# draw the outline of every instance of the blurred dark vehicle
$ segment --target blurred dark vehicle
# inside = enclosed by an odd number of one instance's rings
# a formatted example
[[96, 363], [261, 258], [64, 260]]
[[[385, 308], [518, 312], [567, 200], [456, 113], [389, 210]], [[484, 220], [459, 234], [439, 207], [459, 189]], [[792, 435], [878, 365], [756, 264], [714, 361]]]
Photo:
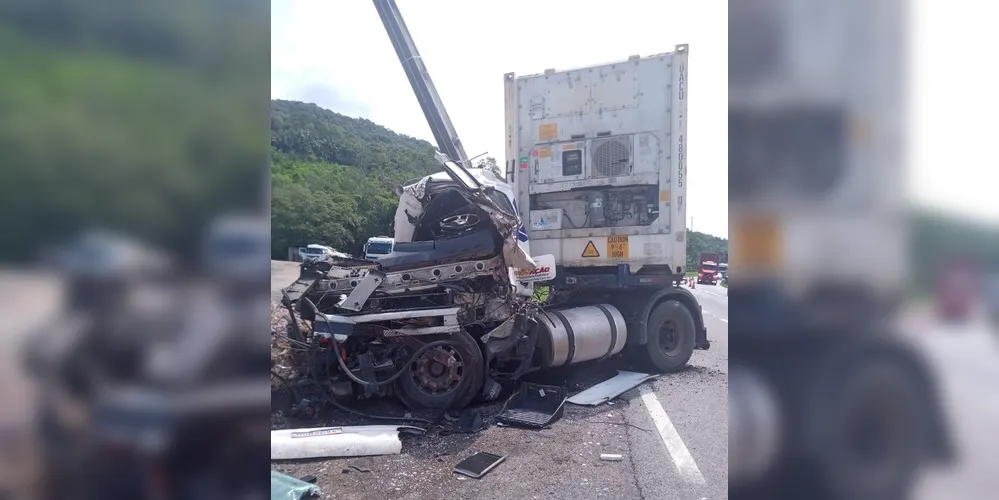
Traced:
[[985, 277], [983, 285], [983, 297], [986, 313], [995, 330], [999, 330], [999, 271], [994, 271]]
[[[82, 252], [67, 251], [60, 268], [69, 291], [87, 296], [89, 300], [78, 300], [52, 325], [30, 339], [25, 354], [25, 366], [39, 388], [35, 433], [41, 445], [43, 498], [63, 498], [67, 490], [86, 498], [221, 498], [242, 494], [266, 495], [265, 482], [245, 480], [269, 467], [268, 421], [270, 394], [258, 371], [270, 356], [267, 336], [246, 335], [268, 321], [267, 295], [244, 294], [234, 301], [231, 283], [244, 286], [259, 281], [258, 250], [241, 261], [211, 259], [217, 249], [237, 259], [249, 249], [269, 249], [268, 235], [260, 230], [260, 216], [254, 219], [225, 219], [221, 225], [213, 225], [206, 240], [205, 269], [216, 280], [157, 281], [159, 266], [130, 266], [154, 253], [134, 243], [116, 240], [116, 245], [81, 244]], [[150, 296], [160, 297], [153, 307], [137, 299]]]
[[731, 237], [730, 310], [729, 477], [731, 498], [795, 499], [896, 500], [907, 499], [920, 473], [933, 463], [951, 458], [952, 450], [929, 365], [895, 333], [892, 319], [907, 290], [907, 198], [897, 187], [903, 184], [901, 121], [903, 114], [904, 4], [895, 0], [828, 2], [818, 0], [751, 0], [729, 3], [729, 153]]
[[255, 214], [231, 214], [218, 218], [210, 224], [205, 240], [202, 257], [203, 269], [206, 276], [210, 277], [215, 284], [223, 286], [230, 294], [255, 293], [262, 289], [268, 289], [270, 282], [270, 221], [265, 217]]
[[954, 260], [939, 266], [935, 294], [935, 306], [938, 317], [946, 322], [955, 323], [967, 322], [971, 316], [976, 304], [980, 288], [980, 273], [972, 263], [964, 260]]

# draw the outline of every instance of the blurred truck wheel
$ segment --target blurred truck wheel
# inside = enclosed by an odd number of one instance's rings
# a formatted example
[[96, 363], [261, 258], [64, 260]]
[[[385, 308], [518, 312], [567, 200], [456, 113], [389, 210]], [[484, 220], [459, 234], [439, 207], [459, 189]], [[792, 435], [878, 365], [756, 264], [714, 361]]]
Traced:
[[853, 350], [839, 354], [852, 357], [835, 362], [812, 392], [808, 409], [811, 415], [810, 430], [825, 486], [835, 492], [837, 497], [855, 500], [900, 500], [908, 498], [916, 473], [930, 453], [932, 431], [928, 417], [927, 396], [911, 366], [886, 344], [869, 350]]
[[644, 348], [645, 360], [650, 367], [656, 371], [664, 373], [676, 372], [685, 367], [693, 353], [695, 342], [695, 322], [693, 316], [686, 306], [677, 301], [667, 300], [656, 305], [652, 311], [646, 324], [647, 342]]

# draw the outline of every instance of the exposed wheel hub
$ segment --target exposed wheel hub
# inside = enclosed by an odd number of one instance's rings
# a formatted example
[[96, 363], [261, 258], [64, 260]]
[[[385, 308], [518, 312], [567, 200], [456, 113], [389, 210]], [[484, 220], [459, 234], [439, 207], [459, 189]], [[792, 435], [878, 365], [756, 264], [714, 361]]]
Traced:
[[412, 378], [420, 390], [429, 394], [438, 394], [448, 392], [457, 388], [464, 375], [464, 366], [459, 354], [454, 350], [446, 346], [441, 346], [430, 350], [419, 357], [414, 363], [412, 370]]
[[675, 323], [671, 321], [666, 321], [661, 327], [659, 331], [660, 345], [661, 349], [668, 355], [672, 355], [677, 349], [679, 342], [679, 337]]

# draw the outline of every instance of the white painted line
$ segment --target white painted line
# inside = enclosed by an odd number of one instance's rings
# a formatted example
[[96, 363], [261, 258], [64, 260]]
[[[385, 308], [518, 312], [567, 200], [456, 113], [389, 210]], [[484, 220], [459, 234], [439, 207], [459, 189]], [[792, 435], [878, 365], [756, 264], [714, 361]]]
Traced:
[[704, 314], [715, 318], [723, 322], [728, 323], [728, 320], [719, 316], [718, 315], [708, 311], [704, 311]]
[[649, 413], [655, 426], [661, 437], [665, 446], [678, 470], [682, 479], [690, 483], [705, 484], [705, 480], [692, 456], [677, 432], [665, 410], [651, 388], [649, 383], [640, 387], [641, 398]]

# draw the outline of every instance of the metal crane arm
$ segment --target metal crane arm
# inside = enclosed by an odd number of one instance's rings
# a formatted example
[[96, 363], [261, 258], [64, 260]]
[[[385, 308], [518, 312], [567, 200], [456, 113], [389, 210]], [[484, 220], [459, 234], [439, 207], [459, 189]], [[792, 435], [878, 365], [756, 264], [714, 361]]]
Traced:
[[471, 163], [444, 106], [394, 0], [373, 0], [377, 11], [423, 111], [440, 150], [444, 154], [451, 160], [466, 168], [472, 168]]

